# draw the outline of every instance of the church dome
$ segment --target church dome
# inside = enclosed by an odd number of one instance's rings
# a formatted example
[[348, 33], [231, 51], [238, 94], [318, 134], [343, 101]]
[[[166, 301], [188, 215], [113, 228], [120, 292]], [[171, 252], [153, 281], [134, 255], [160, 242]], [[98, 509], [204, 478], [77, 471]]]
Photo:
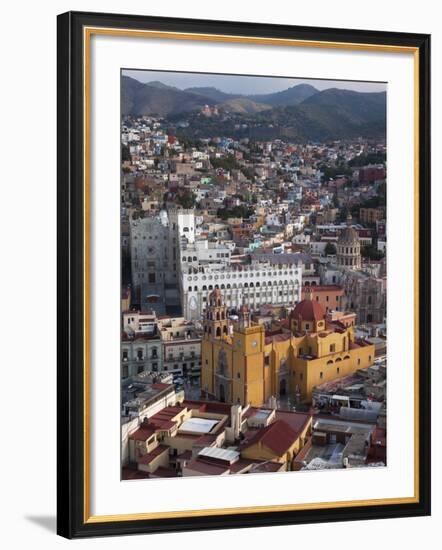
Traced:
[[337, 242], [338, 245], [355, 246], [359, 244], [359, 236], [356, 230], [351, 227], [352, 219], [350, 213], [347, 217], [347, 225], [340, 235]]
[[298, 303], [290, 315], [291, 318], [297, 321], [303, 322], [307, 321], [310, 322], [314, 322], [321, 321], [325, 319], [325, 312], [322, 306], [317, 302], [310, 299], [305, 299]]
[[221, 298], [221, 292], [219, 288], [215, 288], [210, 294], [210, 298]]
[[357, 245], [359, 242], [359, 238], [358, 234], [354, 228], [350, 227], [346, 227], [341, 233], [338, 239], [338, 244], [341, 244], [353, 246]]
[[239, 311], [241, 313], [249, 313], [249, 309], [247, 305], [243, 303], [240, 308]]
[[347, 224], [341, 233], [337, 241], [337, 264], [343, 268], [354, 269], [361, 269], [361, 257], [360, 253], [361, 247], [358, 233], [352, 226], [352, 218], [350, 212], [347, 217]]
[[209, 298], [209, 303], [211, 306], [215, 306], [219, 307], [221, 306], [223, 302], [222, 298], [222, 294], [219, 288], [216, 288], [210, 293]]

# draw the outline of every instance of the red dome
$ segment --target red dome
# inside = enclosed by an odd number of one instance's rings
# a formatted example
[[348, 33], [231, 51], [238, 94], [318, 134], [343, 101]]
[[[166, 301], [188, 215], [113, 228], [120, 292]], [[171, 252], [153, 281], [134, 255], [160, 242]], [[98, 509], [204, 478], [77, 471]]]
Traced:
[[290, 317], [296, 320], [313, 322], [314, 321], [320, 321], [325, 319], [325, 313], [323, 307], [316, 301], [311, 300], [307, 299], [308, 300], [303, 300], [297, 304], [293, 311], [291, 312]]
[[221, 292], [219, 288], [215, 288], [210, 294], [209, 298], [221, 298]]
[[241, 313], [248, 313], [249, 311], [249, 309], [247, 305], [243, 303], [240, 308], [239, 311]]

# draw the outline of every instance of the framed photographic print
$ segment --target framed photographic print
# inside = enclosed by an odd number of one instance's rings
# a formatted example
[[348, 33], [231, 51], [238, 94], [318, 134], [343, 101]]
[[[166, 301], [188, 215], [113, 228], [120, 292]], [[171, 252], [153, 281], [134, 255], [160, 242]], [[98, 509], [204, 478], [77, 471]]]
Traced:
[[71, 12], [58, 16], [58, 533], [67, 538], [425, 515], [430, 514], [430, 39], [429, 35]]

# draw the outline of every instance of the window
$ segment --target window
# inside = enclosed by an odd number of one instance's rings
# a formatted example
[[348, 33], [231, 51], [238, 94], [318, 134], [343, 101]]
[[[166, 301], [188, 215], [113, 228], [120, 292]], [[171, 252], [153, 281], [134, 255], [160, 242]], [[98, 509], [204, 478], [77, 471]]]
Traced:
[[359, 357], [358, 359], [358, 364], [359, 366], [361, 361]]
[[123, 350], [123, 361], [127, 361], [128, 359], [128, 354], [127, 350]]
[[332, 353], [336, 351], [336, 346], [335, 344], [331, 344], [330, 347], [330, 352]]
[[270, 356], [268, 355], [266, 355], [264, 360], [264, 364], [267, 366], [270, 365]]
[[341, 368], [337, 367], [336, 372], [338, 375], [340, 373], [340, 369]]
[[155, 273], [149, 273], [148, 276], [148, 282], [151, 283], [155, 283], [156, 281], [156, 277]]
[[323, 379], [323, 373], [321, 370], [320, 375], [320, 379]]
[[143, 372], [143, 366], [141, 365], [139, 365], [137, 369], [137, 373], [139, 374]]
[[240, 379], [241, 377], [240, 372], [237, 373], [237, 378]]

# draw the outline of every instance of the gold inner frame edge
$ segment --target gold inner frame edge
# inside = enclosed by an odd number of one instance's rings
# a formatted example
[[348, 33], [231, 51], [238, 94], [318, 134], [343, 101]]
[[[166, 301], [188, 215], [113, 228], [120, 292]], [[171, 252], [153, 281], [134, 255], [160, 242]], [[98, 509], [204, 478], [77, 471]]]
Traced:
[[419, 51], [417, 47], [356, 43], [253, 37], [226, 35], [123, 29], [100, 27], [83, 27], [83, 47], [84, 155], [83, 163], [84, 171], [84, 323], [84, 424], [83, 428], [84, 442], [84, 496], [83, 501], [84, 523], [105, 523], [109, 522], [180, 518], [240, 514], [342, 508], [359, 506], [407, 504], [419, 502], [419, 310], [419, 235], [415, 230], [414, 249], [414, 336], [415, 340], [414, 369], [414, 495], [409, 497], [293, 504], [175, 511], [108, 515], [97, 516], [91, 515], [90, 452], [90, 294], [90, 122], [90, 43], [92, 35], [102, 35], [165, 39], [186, 40], [233, 43], [247, 43], [261, 45], [303, 47], [401, 53], [412, 53], [414, 64], [414, 220], [415, 228], [419, 228], [419, 129], [420, 125], [419, 110]]

